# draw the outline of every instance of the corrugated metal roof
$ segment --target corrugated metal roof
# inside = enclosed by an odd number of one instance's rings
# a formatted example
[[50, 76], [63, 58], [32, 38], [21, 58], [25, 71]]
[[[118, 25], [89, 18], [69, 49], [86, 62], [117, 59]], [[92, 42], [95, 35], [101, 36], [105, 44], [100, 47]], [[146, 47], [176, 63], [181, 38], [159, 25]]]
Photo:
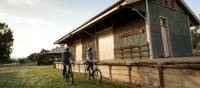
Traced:
[[58, 53], [62, 53], [65, 52], [65, 48], [61, 46], [62, 47], [58, 47], [54, 49], [53, 49], [49, 52], [48, 53], [54, 54]]

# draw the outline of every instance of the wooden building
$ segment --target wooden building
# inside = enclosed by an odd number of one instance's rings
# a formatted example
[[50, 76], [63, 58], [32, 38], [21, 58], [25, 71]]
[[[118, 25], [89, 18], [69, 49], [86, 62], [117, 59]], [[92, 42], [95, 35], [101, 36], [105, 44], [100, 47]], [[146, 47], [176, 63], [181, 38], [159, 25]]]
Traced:
[[79, 27], [66, 35], [55, 42], [55, 44], [66, 44], [70, 47], [76, 58], [76, 61], [83, 61], [86, 57], [86, 50], [88, 47], [92, 47], [96, 55], [98, 60], [124, 60], [129, 59], [127, 60], [138, 59], [150, 59], [170, 57], [188, 56], [192, 56], [192, 47], [190, 29], [191, 26], [199, 25], [200, 21], [183, 0], [121, 0], [114, 4], [105, 10], [89, 20]]
[[[108, 8], [80, 26], [76, 29], [67, 34], [55, 42], [55, 44], [67, 44], [75, 57], [76, 62], [73, 66], [73, 72], [84, 72], [86, 67], [82, 62], [86, 59], [86, 51], [88, 47], [92, 47], [96, 57], [96, 59], [100, 60], [101, 64], [98, 66], [102, 73], [104, 77], [114, 80], [132, 83], [137, 84], [144, 86], [148, 85], [148, 88], [199, 88], [200, 84], [200, 76], [199, 78], [200, 71], [193, 68], [199, 68], [200, 62], [199, 57], [183, 57], [192, 55], [192, 44], [191, 40], [190, 27], [193, 26], [200, 25], [200, 21], [186, 4], [183, 0], [120, 0]], [[63, 64], [59, 62], [55, 62], [55, 67], [61, 69]]]

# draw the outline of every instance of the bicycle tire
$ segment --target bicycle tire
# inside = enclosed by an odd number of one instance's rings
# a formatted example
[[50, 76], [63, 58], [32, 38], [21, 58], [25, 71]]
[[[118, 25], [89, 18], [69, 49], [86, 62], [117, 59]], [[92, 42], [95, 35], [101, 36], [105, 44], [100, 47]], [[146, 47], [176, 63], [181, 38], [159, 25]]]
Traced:
[[101, 83], [102, 81], [102, 74], [100, 70], [99, 69], [95, 69], [93, 73], [93, 77], [94, 79], [97, 83]]
[[72, 85], [74, 80], [73, 73], [71, 72], [66, 72], [65, 76], [66, 82], [70, 85]]

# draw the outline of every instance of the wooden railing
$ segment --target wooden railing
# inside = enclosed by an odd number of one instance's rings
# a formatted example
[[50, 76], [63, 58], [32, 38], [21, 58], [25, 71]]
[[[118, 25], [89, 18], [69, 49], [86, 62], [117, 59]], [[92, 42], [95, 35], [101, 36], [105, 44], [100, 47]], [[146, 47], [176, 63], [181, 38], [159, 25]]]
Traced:
[[115, 48], [114, 51], [115, 59], [123, 59], [121, 60], [126, 59], [131, 59], [140, 58], [138, 59], [149, 58], [150, 57], [149, 52], [149, 45], [147, 42], [146, 44], [140, 45], [127, 46], [125, 47]]

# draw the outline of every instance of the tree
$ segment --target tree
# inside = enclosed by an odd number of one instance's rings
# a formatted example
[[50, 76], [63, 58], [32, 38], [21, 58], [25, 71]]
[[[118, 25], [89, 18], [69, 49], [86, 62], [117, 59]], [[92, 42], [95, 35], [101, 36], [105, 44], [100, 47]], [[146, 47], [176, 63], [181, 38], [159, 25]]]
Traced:
[[11, 52], [12, 54], [12, 49], [14, 38], [13, 37], [13, 33], [10, 28], [9, 28], [7, 24], [3, 23], [0, 23], [0, 63], [3, 63], [9, 61], [10, 57]]
[[199, 30], [200, 32], [200, 26], [197, 26], [193, 27], [192, 31], [191, 29], [192, 37], [193, 48], [197, 48], [197, 47], [200, 42], [200, 35]]
[[43, 49], [40, 51], [40, 54], [45, 54], [49, 52], [49, 50]]
[[29, 61], [35, 62], [39, 60], [39, 58], [42, 54], [46, 54], [46, 53], [50, 51], [48, 50], [42, 49], [39, 53], [33, 53], [28, 56], [27, 59]]
[[34, 62], [38, 60], [39, 59], [39, 55], [41, 54], [37, 53], [33, 53], [31, 54], [27, 57], [28, 62], [29, 61], [30, 61]]

